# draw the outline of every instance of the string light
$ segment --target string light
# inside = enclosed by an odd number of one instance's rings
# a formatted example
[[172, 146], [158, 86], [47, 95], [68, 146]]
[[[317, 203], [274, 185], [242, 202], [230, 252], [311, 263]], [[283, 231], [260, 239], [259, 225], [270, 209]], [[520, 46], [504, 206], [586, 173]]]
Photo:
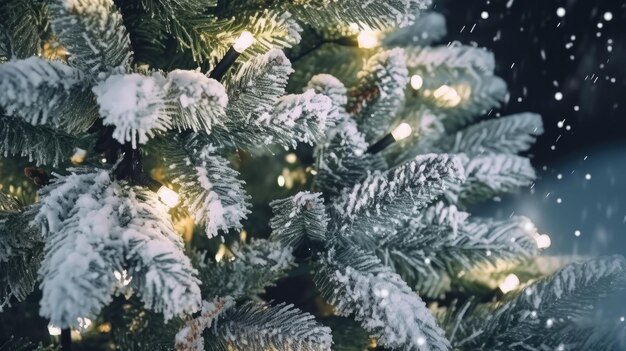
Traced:
[[292, 164], [296, 163], [297, 159], [297, 157], [295, 153], [290, 153], [285, 156], [285, 161], [286, 159], [287, 163]]
[[61, 328], [53, 325], [54, 324], [48, 324], [48, 329], [49, 335], [53, 336], [57, 336], [61, 335]]
[[545, 234], [540, 234], [542, 235], [537, 235], [535, 236], [535, 240], [539, 249], [545, 249], [550, 247], [551, 245], [551, 239], [549, 235]]
[[445, 107], [454, 107], [458, 105], [462, 99], [459, 93], [453, 88], [447, 85], [444, 85], [439, 88], [433, 92], [433, 96], [440, 101], [441, 105]]
[[423, 79], [420, 75], [414, 74], [416, 75], [412, 75], [410, 79], [410, 83], [411, 87], [415, 90], [418, 90], [422, 88], [423, 84]]
[[179, 195], [173, 190], [169, 188], [164, 185], [163, 185], [158, 189], [157, 194], [162, 202], [167, 206], [171, 208], [175, 207], [179, 202]]
[[241, 34], [238, 38], [233, 45], [233, 49], [239, 53], [242, 53], [254, 43], [254, 38], [252, 34], [252, 33], [245, 31], [241, 33]]
[[412, 133], [412, 128], [409, 124], [405, 123], [401, 123], [390, 133], [367, 149], [367, 153], [375, 154], [381, 151], [390, 145], [396, 142], [408, 138]]
[[253, 44], [255, 40], [251, 32], [244, 31], [229, 49], [224, 56], [210, 73], [209, 77], [218, 81], [222, 81], [221, 80], [227, 71], [241, 54], [242, 53]]
[[285, 177], [283, 175], [279, 175], [277, 179], [277, 182], [280, 187], [284, 187], [285, 183]]
[[518, 288], [520, 284], [520, 281], [518, 277], [514, 274], [509, 274], [509, 275], [505, 277], [504, 281], [499, 285], [499, 289], [505, 294]]
[[215, 258], [216, 262], [221, 262], [227, 252], [227, 248], [226, 245], [222, 244], [220, 244], [220, 246], [218, 250], [215, 255]]
[[357, 40], [359, 48], [370, 49], [375, 47], [379, 45], [378, 33], [372, 30], [362, 30], [357, 37]]
[[75, 148], [74, 153], [71, 157], [70, 160], [73, 164], [81, 164], [85, 161], [87, 154], [87, 150], [86, 150], [79, 148]]

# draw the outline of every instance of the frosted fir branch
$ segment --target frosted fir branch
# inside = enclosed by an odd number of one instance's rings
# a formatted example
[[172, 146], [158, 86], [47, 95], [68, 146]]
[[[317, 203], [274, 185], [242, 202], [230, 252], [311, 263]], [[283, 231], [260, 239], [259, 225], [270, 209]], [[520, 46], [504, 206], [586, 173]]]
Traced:
[[229, 97], [229, 104], [227, 110], [228, 117], [232, 119], [234, 123], [242, 123], [248, 121], [254, 116], [259, 116], [270, 112], [273, 108], [279, 97], [284, 94], [288, 78], [293, 71], [291, 64], [285, 55], [281, 50], [274, 49], [245, 63], [239, 68], [230, 81], [230, 84], [226, 86]]
[[455, 153], [464, 153], [470, 155], [480, 155], [485, 153], [516, 154], [523, 151], [527, 151], [535, 141], [537, 136], [543, 134], [543, 124], [540, 116], [536, 114], [525, 113], [484, 121], [473, 125], [452, 135], [443, 138], [437, 142], [437, 149], [442, 152]]
[[210, 328], [215, 320], [226, 310], [234, 306], [234, 300], [229, 297], [217, 297], [211, 302], [203, 301], [201, 315], [187, 322], [181, 330], [177, 332], [176, 337], [175, 349], [178, 351], [204, 351], [204, 339], [202, 335], [205, 329]]
[[165, 131], [171, 127], [172, 110], [167, 112], [164, 99], [166, 95], [165, 80], [158, 72], [148, 77], [133, 72], [133, 74], [124, 74], [112, 75], [92, 88], [97, 100], [104, 125], [110, 125], [115, 127], [113, 137], [121, 143], [131, 142], [135, 149], [138, 143], [144, 144], [157, 134]]
[[97, 117], [96, 106], [92, 94], [87, 90], [88, 84], [84, 75], [78, 70], [58, 61], [47, 61], [37, 57], [31, 57], [26, 59], [0, 64], [0, 90], [4, 91], [0, 98], [0, 105], [7, 116], [20, 118], [33, 125], [46, 125], [71, 132], [84, 131], [90, 126]]
[[454, 183], [464, 179], [464, 172], [460, 160], [456, 157], [444, 154], [440, 155], [431, 154], [417, 157], [412, 161], [385, 173], [376, 172], [367, 177], [363, 182], [345, 190], [334, 202], [332, 206], [337, 215], [351, 222], [368, 220], [375, 224], [379, 220], [392, 219], [388, 216], [399, 216], [404, 211], [414, 211], [425, 206], [446, 190], [446, 183]]
[[412, 24], [396, 30], [385, 36], [382, 43], [386, 47], [404, 47], [427, 46], [440, 41], [447, 35], [446, 21], [444, 16], [440, 13], [428, 11], [429, 12], [420, 12], [415, 18]]
[[308, 245], [312, 243], [325, 243], [327, 226], [329, 220], [326, 214], [324, 203], [320, 193], [301, 192], [289, 198], [271, 201], [270, 205], [274, 214], [270, 222], [272, 233], [269, 239], [279, 242], [284, 245], [296, 248]]
[[324, 29], [343, 26], [347, 23], [356, 23], [362, 29], [367, 29], [382, 30], [405, 25], [411, 22], [418, 10], [426, 9], [431, 4], [431, 0], [394, 0], [382, 2], [373, 1], [364, 3], [354, 0], [334, 1], [330, 2], [321, 0], [308, 1], [305, 7], [300, 4], [293, 4], [289, 3], [288, 8], [299, 20], [309, 25], [319, 29]]
[[122, 15], [117, 9], [112, 0], [53, 0], [49, 6], [53, 31], [70, 54], [69, 62], [86, 73], [95, 77], [101, 72], [109, 72], [116, 68], [126, 69], [130, 68], [132, 57], [129, 38], [123, 23]]
[[[294, 18], [289, 11], [273, 9], [260, 9], [257, 11], [236, 11], [232, 17], [226, 19], [216, 20], [204, 28], [201, 34], [214, 48], [211, 53], [211, 57], [215, 59], [221, 59], [229, 48], [232, 43], [236, 40], [242, 31], [246, 30], [252, 33], [255, 39], [254, 43], [241, 54], [244, 58], [249, 59], [258, 55], [262, 55], [273, 49], [280, 49], [289, 48], [300, 43], [302, 28]], [[216, 33], [219, 36], [220, 40], [214, 40]]]
[[194, 270], [188, 258], [184, 255], [182, 242], [167, 219], [167, 208], [159, 202], [155, 194], [139, 189], [132, 190], [113, 181], [107, 171], [92, 171], [88, 169], [76, 169], [72, 174], [64, 177], [58, 176], [54, 182], [40, 191], [41, 202], [29, 211], [35, 215], [33, 225], [39, 226], [46, 240], [45, 257], [39, 272], [43, 294], [40, 313], [57, 326], [68, 327], [77, 325], [77, 318], [95, 317], [104, 305], [108, 305], [119, 283], [114, 273], [126, 269], [132, 278], [131, 285], [142, 299], [147, 308], [163, 313], [166, 320], [181, 314], [194, 312], [200, 305], [200, 292]]
[[537, 176], [528, 158], [506, 154], [493, 154], [469, 158], [464, 156], [460, 156], [465, 169], [466, 177], [465, 183], [451, 185], [445, 195], [451, 202], [473, 203], [485, 200], [497, 195], [513, 192], [525, 186], [530, 186]]
[[39, 1], [19, 0], [14, 0], [10, 1], [4, 1], [0, 6], [0, 13], [4, 13], [0, 21], [0, 39], [0, 63], [14, 59], [21, 59], [36, 55], [39, 51], [41, 44], [39, 30], [38, 26], [45, 16], [44, 3]]
[[408, 73], [405, 61], [404, 50], [398, 48], [378, 53], [368, 59], [362, 71], [358, 73], [359, 85], [351, 94], [352, 95], [347, 111], [354, 115], [362, 131], [370, 143], [376, 141], [387, 133], [392, 123], [396, 118], [404, 102], [405, 89], [408, 82]]
[[206, 298], [214, 296], [230, 296], [236, 299], [251, 297], [264, 293], [266, 288], [274, 285], [277, 280], [285, 276], [294, 265], [294, 258], [290, 247], [285, 247], [280, 243], [260, 239], [253, 241], [249, 244], [231, 248], [235, 259], [216, 262], [207, 262], [204, 254], [195, 255], [195, 265], [199, 272], [199, 276], [203, 284], [201, 285], [202, 295]]
[[199, 286], [201, 282], [196, 277], [198, 272], [193, 268], [190, 260], [184, 253], [184, 244], [181, 237], [172, 226], [167, 207], [159, 200], [156, 194], [146, 189], [136, 187], [128, 190], [127, 198], [122, 208], [127, 216], [131, 216], [120, 236], [126, 255], [126, 264], [129, 274], [132, 279], [130, 285], [140, 297], [146, 308], [163, 314], [165, 321], [198, 311], [200, 304], [201, 294]]
[[323, 295], [335, 308], [337, 314], [343, 316], [352, 315], [382, 346], [407, 350], [448, 350], [450, 346], [444, 335], [422, 300], [389, 268], [383, 265], [378, 258], [357, 249], [337, 246], [329, 251], [321, 260], [314, 277], [317, 286]]
[[501, 261], [521, 263], [538, 254], [537, 246], [532, 232], [526, 230], [528, 219], [516, 218], [504, 221], [495, 221], [477, 218], [468, 218], [468, 214], [457, 210], [454, 206], [444, 207], [440, 201], [437, 206], [429, 208], [425, 214], [414, 219], [411, 223], [388, 230], [365, 232], [360, 236], [354, 238], [354, 242], [378, 256], [382, 262], [391, 267], [409, 284], [424, 296], [436, 297], [450, 288], [451, 284], [460, 285], [457, 278], [460, 272], [471, 270], [489, 265], [493, 266]]
[[30, 216], [24, 214], [22, 206], [12, 197], [0, 192], [0, 313], [6, 306], [10, 306], [12, 299], [23, 301], [35, 288], [37, 281], [37, 271], [43, 257], [43, 243], [39, 232], [29, 226]]
[[[425, 106], [439, 115], [444, 116], [443, 121], [448, 131], [453, 131], [470, 123], [493, 108], [498, 107], [508, 99], [507, 87], [505, 82], [494, 75], [495, 61], [493, 54], [483, 49], [455, 44], [433, 48], [425, 48], [406, 49], [407, 65], [411, 74], [418, 74], [424, 79], [424, 86], [419, 90], [423, 92], [430, 91], [429, 96], [419, 92], [420, 98], [410, 101], [410, 106]], [[438, 90], [446, 86], [452, 89], [443, 91]]]
[[174, 105], [179, 112], [172, 115], [172, 127], [182, 130], [190, 129], [195, 132], [202, 131], [210, 133], [214, 125], [223, 123], [228, 97], [223, 86], [218, 82], [197, 71], [175, 70], [168, 73], [167, 78], [169, 88], [166, 98], [169, 104]]
[[3, 157], [14, 156], [20, 156], [28, 158], [29, 162], [34, 162], [37, 166], [48, 164], [55, 166], [68, 160], [78, 140], [66, 133], [52, 129], [46, 126], [34, 126], [18, 117], [8, 117], [0, 115], [0, 153]]
[[336, 122], [338, 118], [338, 113], [331, 101], [327, 96], [321, 94], [317, 94], [312, 90], [308, 90], [301, 94], [294, 94], [281, 97], [271, 113], [262, 115], [257, 119], [262, 130], [267, 128], [268, 143], [279, 144], [286, 147], [290, 146], [296, 148], [297, 142], [301, 142], [313, 145], [317, 143], [324, 137], [326, 129], [333, 126]]
[[263, 351], [268, 349], [277, 350], [312, 351], [327, 351], [331, 349], [332, 339], [330, 329], [317, 323], [312, 315], [301, 311], [291, 305], [281, 304], [274, 306], [250, 302], [238, 307], [232, 308], [222, 314], [210, 330], [211, 340], [205, 344], [205, 350], [209, 351], [226, 350], [234, 350]]
[[197, 142], [183, 143], [174, 140], [164, 145], [164, 156], [169, 165], [168, 174], [174, 184], [178, 185], [183, 203], [194, 217], [196, 222], [204, 226], [205, 232], [209, 238], [216, 236], [221, 231], [226, 232], [231, 229], [241, 229], [241, 223], [247, 216], [249, 212], [249, 197], [243, 189], [244, 182], [238, 179], [239, 174], [230, 167], [229, 161], [218, 155], [214, 147]]
[[612, 256], [599, 258], [580, 263], [570, 264], [552, 276], [541, 280], [525, 288], [515, 296], [497, 305], [496, 309], [475, 325], [468, 326], [463, 335], [458, 338], [457, 345], [465, 349], [553, 349], [573, 338], [578, 334], [590, 330], [587, 326], [576, 326], [576, 322], [593, 313], [595, 304], [610, 293], [626, 288], [626, 260], [620, 256]]
[[334, 105], [343, 112], [348, 101], [347, 90], [343, 83], [332, 75], [326, 74], [319, 74], [312, 77], [307, 84], [305, 90], [313, 89], [317, 93], [325, 95], [329, 97]]

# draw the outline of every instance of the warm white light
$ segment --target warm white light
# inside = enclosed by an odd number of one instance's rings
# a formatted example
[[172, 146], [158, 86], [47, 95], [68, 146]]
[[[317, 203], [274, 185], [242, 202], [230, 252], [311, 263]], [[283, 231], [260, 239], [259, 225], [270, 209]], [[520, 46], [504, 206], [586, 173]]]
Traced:
[[286, 155], [285, 158], [287, 162], [287, 163], [292, 164], [296, 163], [297, 159], [297, 157], [295, 153], [290, 153]]
[[520, 284], [520, 281], [518, 277], [514, 274], [509, 274], [499, 286], [500, 290], [505, 294], [518, 288]]
[[83, 317], [85, 318], [80, 318], [79, 316], [78, 320], [79, 326], [80, 329], [85, 330], [89, 328], [91, 326], [92, 322], [89, 318]]
[[157, 194], [162, 202], [167, 206], [170, 208], [174, 207], [178, 204], [179, 200], [179, 195], [174, 191], [163, 185], [164, 186], [161, 186], [157, 192]]
[[86, 158], [87, 154], [87, 150], [86, 150], [79, 148], [75, 148], [74, 153], [70, 159], [73, 164], [80, 164], [84, 162]]
[[53, 325], [54, 324], [48, 324], [48, 329], [49, 335], [53, 336], [57, 336], [61, 335], [61, 328]]
[[391, 134], [396, 141], [399, 141], [404, 139], [410, 136], [412, 132], [412, 129], [410, 125], [406, 123], [402, 123], [394, 129]]
[[419, 90], [423, 85], [423, 79], [420, 75], [414, 74], [416, 75], [411, 76], [410, 80], [410, 84], [413, 89], [415, 90]]
[[372, 30], [363, 30], [365, 31], [361, 31], [357, 37], [358, 45], [361, 49], [362, 48], [368, 49], [376, 47], [379, 44], [378, 33]]
[[279, 175], [277, 179], [277, 182], [280, 187], [283, 187], [285, 185], [286, 181], [284, 176], [283, 175]]
[[444, 106], [450, 107], [454, 107], [458, 105], [461, 101], [461, 97], [457, 91], [453, 88], [447, 85], [444, 85], [439, 88], [433, 92], [433, 96], [441, 101]]
[[244, 51], [253, 44], [254, 40], [253, 34], [247, 31], [243, 31], [233, 45], [234, 50], [238, 52], [238, 53], [242, 53]]
[[218, 262], [222, 261], [222, 260], [226, 254], [227, 250], [227, 248], [224, 244], [220, 244], [220, 246], [218, 250], [215, 255], [215, 259], [217, 263]]
[[133, 277], [129, 277], [126, 270], [121, 271], [123, 272], [115, 271], [114, 274], [115, 278], [124, 286], [126, 286], [131, 282], [132, 278]]
[[549, 235], [545, 234], [540, 234], [542, 235], [537, 235], [535, 238], [537, 245], [539, 249], [545, 249], [550, 247], [551, 245], [551, 239]]

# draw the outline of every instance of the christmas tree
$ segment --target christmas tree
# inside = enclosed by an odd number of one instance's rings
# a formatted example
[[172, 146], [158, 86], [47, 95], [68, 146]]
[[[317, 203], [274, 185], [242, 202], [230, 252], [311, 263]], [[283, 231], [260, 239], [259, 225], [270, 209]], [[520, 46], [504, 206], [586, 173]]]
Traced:
[[619, 256], [590, 259], [539, 256], [551, 241], [526, 218], [512, 217], [504, 221], [470, 216], [471, 205], [531, 186], [536, 176], [526, 152], [543, 129], [540, 116], [530, 113], [500, 117], [495, 110], [508, 99], [505, 82], [494, 75], [495, 61], [489, 51], [460, 43], [440, 44], [446, 34], [444, 17], [432, 11], [430, 0], [338, 1], [62, 0], [5, 0], [0, 6], [0, 154], [0, 284], [1, 349], [238, 350], [512, 350], [619, 350], [618, 323], [588, 323], [597, 301], [626, 286], [626, 261]]

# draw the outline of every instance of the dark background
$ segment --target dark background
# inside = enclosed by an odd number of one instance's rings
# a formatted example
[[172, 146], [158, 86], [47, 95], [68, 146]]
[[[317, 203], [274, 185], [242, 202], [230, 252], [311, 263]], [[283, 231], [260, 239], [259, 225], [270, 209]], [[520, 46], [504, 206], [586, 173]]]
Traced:
[[[532, 111], [543, 114], [546, 132], [532, 151], [537, 162], [547, 162], [564, 157], [572, 152], [616, 141], [626, 141], [626, 0], [484, 0], [476, 1], [440, 0], [436, 9], [444, 14], [448, 23], [448, 39], [471, 43], [487, 48], [495, 53], [497, 62], [497, 74], [508, 82], [511, 95], [510, 101], [502, 111], [506, 113]], [[566, 10], [565, 17], [558, 17], [557, 10], [560, 6]], [[613, 18], [609, 21], [604, 20], [604, 12], [611, 12]], [[555, 99], [556, 92], [562, 92], [563, 98], [560, 102]], [[490, 15], [486, 20], [480, 16], [484, 10]], [[561, 120], [565, 120], [564, 126], [559, 129], [556, 123]], [[566, 125], [572, 126], [570, 131], [565, 130]], [[542, 59], [542, 49], [546, 55]]]
[[[530, 152], [538, 177], [534, 185], [515, 194], [499, 198], [473, 210], [475, 214], [505, 218], [511, 215], [523, 215], [533, 219], [541, 233], [550, 234], [553, 246], [545, 251], [546, 255], [567, 255], [594, 256], [616, 254], [626, 255], [626, 0], [482, 0], [478, 1], [440, 0], [436, 9], [445, 15], [448, 25], [448, 40], [485, 46], [496, 54], [497, 74], [508, 82], [511, 99], [501, 110], [503, 115], [524, 111], [530, 111], [542, 114], [546, 131]], [[625, 294], [607, 300], [597, 312], [598, 321], [617, 321], [626, 315]], [[557, 8], [566, 9], [563, 17], [557, 16]], [[557, 92], [563, 93], [562, 101], [554, 98]], [[605, 20], [606, 11], [612, 14], [612, 20]], [[488, 18], [483, 18], [483, 10], [489, 14]]]

